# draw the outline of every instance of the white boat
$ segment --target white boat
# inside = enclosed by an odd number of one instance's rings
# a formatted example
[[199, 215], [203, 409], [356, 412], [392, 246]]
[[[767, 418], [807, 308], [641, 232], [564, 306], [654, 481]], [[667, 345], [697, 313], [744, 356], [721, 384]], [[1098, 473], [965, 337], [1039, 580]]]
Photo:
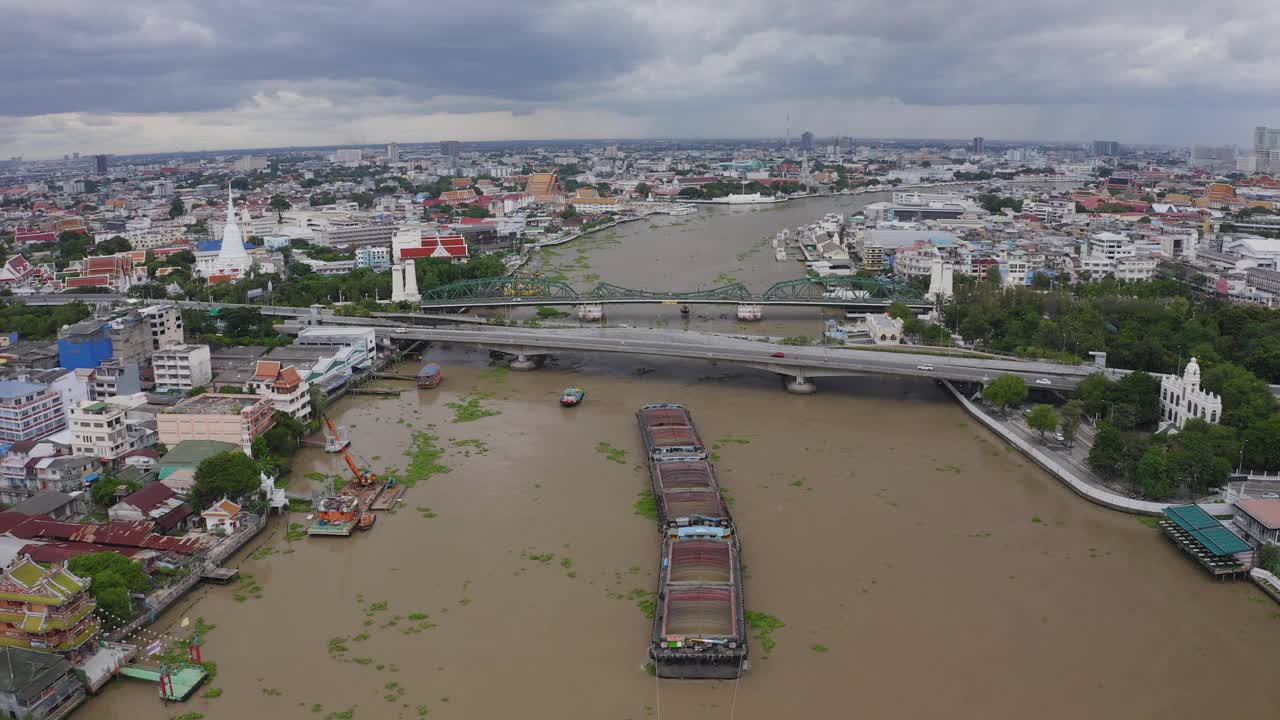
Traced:
[[693, 214], [697, 212], [696, 206], [688, 204], [682, 204], [675, 206], [668, 211], [667, 214], [673, 216], [681, 216]]
[[780, 247], [775, 249], [775, 260], [779, 262], [783, 262], [787, 260], [787, 256], [785, 248]]

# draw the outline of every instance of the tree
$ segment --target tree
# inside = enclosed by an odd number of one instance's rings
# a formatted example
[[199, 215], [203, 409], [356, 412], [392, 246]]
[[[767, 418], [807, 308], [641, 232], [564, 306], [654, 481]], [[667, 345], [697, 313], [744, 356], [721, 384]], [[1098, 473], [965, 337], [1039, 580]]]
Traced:
[[575, 208], [570, 204], [565, 207], [560, 214], [561, 218], [566, 220], [570, 218], [574, 217], [578, 214]]
[[1100, 424], [1088, 456], [1087, 462], [1094, 471], [1106, 477], [1116, 477], [1122, 474], [1126, 444], [1123, 436], [1114, 425], [1105, 422]]
[[463, 214], [465, 217], [474, 218], [486, 218], [491, 217], [491, 213], [487, 208], [480, 205], [472, 205], [467, 207]]
[[1265, 419], [1276, 412], [1276, 401], [1266, 383], [1244, 368], [1231, 363], [1223, 363], [1207, 369], [1202, 376], [1202, 385], [1205, 389], [1222, 395], [1223, 414], [1221, 422], [1239, 428], [1246, 428]]
[[1073, 446], [1077, 430], [1085, 414], [1084, 405], [1080, 399], [1072, 399], [1065, 404], [1061, 411], [1061, 431], [1068, 447]]
[[124, 494], [128, 495], [142, 488], [138, 482], [131, 480], [120, 481], [112, 476], [104, 476], [93, 482], [90, 488], [90, 496], [96, 509], [107, 509], [116, 502], [118, 488], [123, 485], [126, 489]]
[[63, 231], [58, 236], [58, 253], [60, 258], [65, 261], [82, 259], [87, 255], [88, 249], [94, 245], [92, 236], [82, 231], [76, 230]]
[[292, 209], [290, 202], [283, 195], [277, 194], [272, 196], [267, 207], [277, 212], [277, 220], [279, 223], [282, 219], [282, 213]]
[[122, 620], [133, 617], [131, 594], [144, 592], [152, 588], [152, 581], [139, 564], [122, 555], [112, 552], [83, 554], [70, 559], [67, 566], [74, 574], [91, 579], [89, 593], [96, 601], [104, 622], [108, 627], [123, 624]]
[[202, 461], [197, 468], [195, 475], [195, 481], [190, 494], [191, 504], [199, 511], [223, 497], [238, 501], [256, 492], [260, 483], [258, 467], [249, 456], [238, 450], [233, 450], [211, 456]]
[[1154, 426], [1158, 422], [1160, 415], [1160, 380], [1145, 371], [1135, 371], [1125, 376], [1112, 386], [1113, 402], [1132, 406], [1134, 414], [1134, 421], [1137, 426], [1148, 427]]
[[185, 205], [180, 197], [175, 196], [171, 202], [168, 212], [168, 217], [172, 220], [185, 215], [186, 211]]
[[1060, 414], [1049, 404], [1036, 404], [1026, 418], [1028, 425], [1033, 429], [1039, 431], [1041, 442], [1045, 443], [1045, 434], [1056, 430], [1061, 421]]
[[1212, 439], [1205, 425], [1204, 429], [1185, 430], [1175, 435], [1167, 457], [1169, 474], [1171, 481], [1187, 488], [1194, 493], [1201, 493], [1224, 482], [1231, 472], [1231, 463], [1228, 459], [1215, 455]]
[[650, 186], [646, 182], [641, 182], [636, 185], [634, 192], [638, 195], [643, 197], [647, 197], [651, 190]]
[[1171, 487], [1168, 463], [1165, 452], [1162, 448], [1154, 447], [1147, 450], [1141, 457], [1134, 472], [1134, 480], [1145, 496], [1149, 498], [1163, 498], [1169, 494]]
[[983, 391], [983, 398], [989, 402], [999, 407], [1006, 412], [1008, 408], [1023, 403], [1028, 395], [1028, 389], [1023, 379], [1019, 376], [1006, 374], [998, 377], [991, 381]]
[[915, 318], [916, 314], [905, 304], [899, 301], [892, 304], [886, 309], [885, 314], [897, 319], [906, 320]]
[[1271, 470], [1280, 469], [1280, 414], [1251, 425], [1243, 431], [1243, 445], [1244, 453], [1243, 464], [1253, 470]]
[[313, 194], [309, 197], [309, 205], [314, 207], [319, 206], [332, 205], [336, 203], [336, 197], [331, 193], [324, 192]]
[[117, 253], [132, 251], [132, 244], [125, 238], [117, 235], [112, 237], [105, 241], [96, 244], [92, 250], [92, 255], [113, 255]]

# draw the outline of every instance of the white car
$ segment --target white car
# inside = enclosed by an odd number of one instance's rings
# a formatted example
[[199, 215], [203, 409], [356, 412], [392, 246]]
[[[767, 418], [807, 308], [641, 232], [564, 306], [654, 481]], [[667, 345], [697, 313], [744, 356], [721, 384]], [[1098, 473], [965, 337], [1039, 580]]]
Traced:
[[394, 334], [403, 334], [407, 333], [407, 329], [405, 328], [398, 328], [394, 330]]
[[1065, 442], [1065, 438], [1063, 434], [1060, 432], [1056, 433], [1055, 434], [1055, 439], [1059, 442]]
[[1045, 378], [1041, 378], [1036, 380], [1035, 379], [1035, 384], [1040, 385], [1051, 385], [1051, 381]]
[[916, 368], [917, 370], [926, 371], [934, 371], [933, 365], [923, 364], [921, 365], [917, 365]]

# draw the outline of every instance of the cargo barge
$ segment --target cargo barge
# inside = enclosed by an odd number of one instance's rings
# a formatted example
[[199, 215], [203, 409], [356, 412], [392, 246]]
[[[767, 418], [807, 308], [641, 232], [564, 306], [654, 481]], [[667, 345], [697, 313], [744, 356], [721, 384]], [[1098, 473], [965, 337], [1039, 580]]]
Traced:
[[656, 502], [661, 536], [661, 558], [649, 655], [658, 678], [737, 679], [748, 666], [748, 646], [741, 572], [740, 548], [734, 523], [722, 494], [718, 479], [688, 410], [677, 404], [645, 405], [636, 415], [649, 457], [651, 485]]
[[666, 403], [645, 405], [636, 413], [649, 458], [679, 456], [706, 457], [706, 450], [694, 426], [690, 413], [681, 405]]
[[663, 531], [685, 527], [710, 525], [726, 528], [732, 527], [732, 519], [727, 506], [721, 494], [713, 465], [705, 459], [696, 457], [658, 457], [650, 461], [650, 476], [659, 516], [659, 526]]
[[[748, 650], [737, 543], [734, 537], [682, 537], [668, 536], [664, 541], [650, 653], [658, 677], [692, 679], [737, 679], [745, 668]], [[716, 528], [701, 528], [713, 532]]]

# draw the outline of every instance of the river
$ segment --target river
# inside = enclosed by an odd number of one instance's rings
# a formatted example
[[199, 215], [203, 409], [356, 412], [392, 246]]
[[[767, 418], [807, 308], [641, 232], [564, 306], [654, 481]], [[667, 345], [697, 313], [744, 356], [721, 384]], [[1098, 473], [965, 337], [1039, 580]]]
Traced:
[[[429, 354], [445, 366], [446, 380], [436, 391], [406, 389], [398, 399], [348, 398], [330, 409], [337, 422], [350, 426], [354, 451], [379, 471], [405, 467], [413, 432], [433, 434], [449, 469], [409, 490], [403, 510], [381, 517], [373, 531], [347, 539], [286, 540], [281, 520], [238, 560], [260, 590], [206, 586], [161, 618], [160, 629], [200, 617], [212, 625], [203, 654], [218, 663], [219, 697], [163, 707], [152, 686], [124, 680], [77, 712], [78, 719], [160, 720], [195, 711], [209, 718], [462, 718], [771, 719], [788, 716], [899, 718], [1274, 717], [1280, 712], [1273, 671], [1280, 659], [1280, 609], [1249, 583], [1215, 583], [1154, 530], [1131, 517], [1087, 504], [982, 429], [931, 382], [874, 378], [821, 379], [817, 396], [790, 396], [771, 375], [730, 366], [651, 358], [563, 355], [541, 370], [524, 373], [491, 368], [486, 352], [445, 346]], [[705, 439], [719, 444], [717, 463], [743, 537], [747, 606], [783, 620], [768, 658], [753, 641], [751, 670], [738, 682], [657, 681], [642, 670], [650, 625], [634, 597], [654, 587], [658, 545], [655, 526], [631, 508], [647, 482], [633, 410], [655, 400], [689, 405]], [[753, 288], [789, 276], [768, 253], [734, 259], [763, 237], [841, 208], [839, 201], [811, 200], [767, 210], [715, 209], [686, 226], [631, 224], [618, 243], [586, 248], [587, 262], [608, 280], [633, 287], [688, 287], [730, 272]], [[296, 457], [293, 484], [305, 486], [307, 473], [344, 474], [340, 459], [309, 448]], [[570, 383], [587, 388], [585, 404], [566, 411], [555, 400]], [[468, 402], [496, 414], [461, 423], [450, 404]]]

